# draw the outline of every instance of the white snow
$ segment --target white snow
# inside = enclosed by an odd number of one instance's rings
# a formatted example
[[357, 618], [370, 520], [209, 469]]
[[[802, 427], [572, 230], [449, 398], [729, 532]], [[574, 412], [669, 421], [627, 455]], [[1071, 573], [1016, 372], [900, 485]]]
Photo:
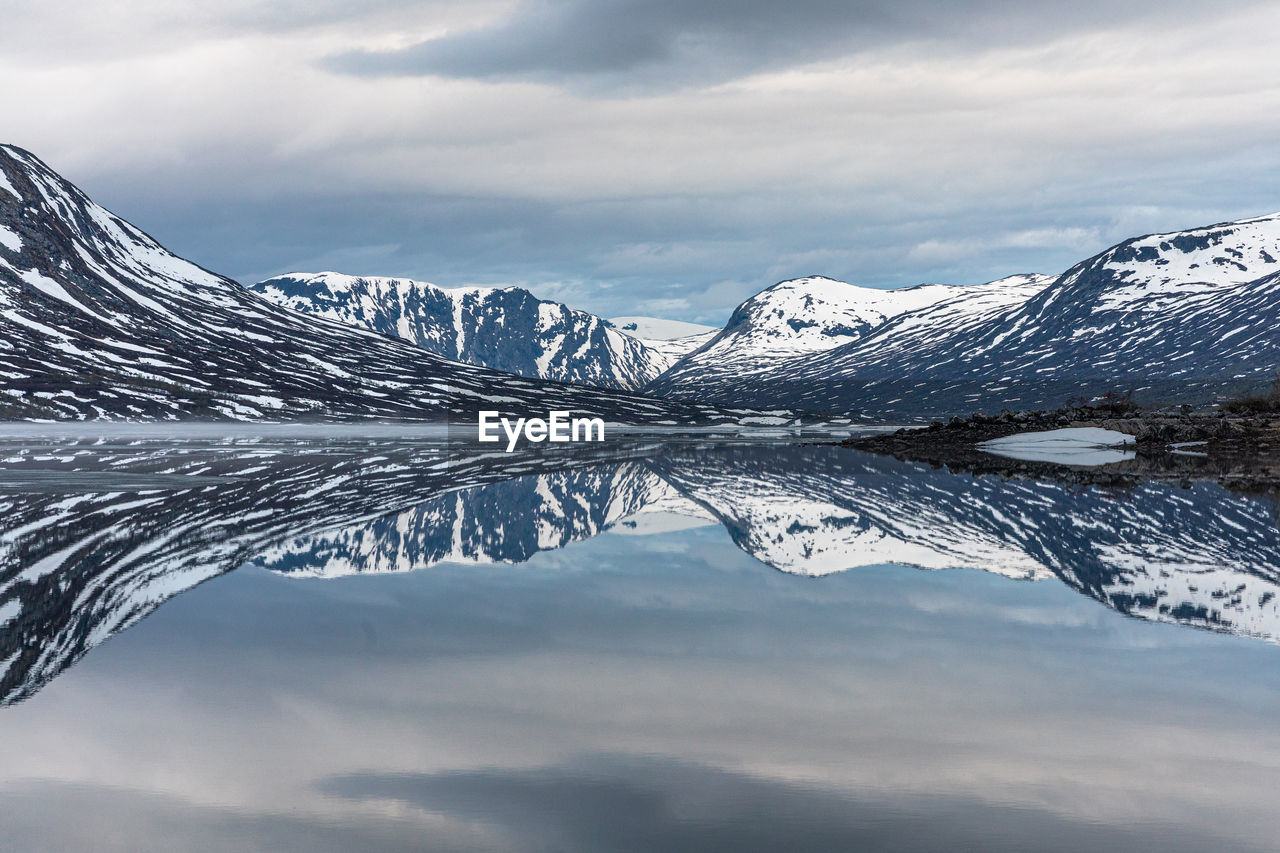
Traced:
[[[803, 370], [812, 360], [820, 380], [850, 362], [858, 365], [882, 359], [890, 365], [913, 349], [941, 334], [972, 326], [992, 314], [1022, 304], [1048, 286], [1056, 277], [1036, 274], [1019, 274], [983, 284], [966, 286], [931, 284], [892, 290], [862, 287], [819, 276], [779, 283], [740, 305], [730, 326], [704, 346], [687, 356], [659, 381], [668, 388], [706, 389], [721, 382], [737, 383], [756, 374], [777, 375], [781, 360], [794, 360], [795, 369]], [[827, 352], [842, 347], [835, 367], [826, 358]]]
[[955, 294], [956, 287], [932, 284], [892, 290], [859, 286], [819, 276], [780, 282], [739, 305], [729, 326], [705, 345], [682, 360], [672, 376], [678, 381], [703, 382], [709, 377], [722, 376], [738, 378], [745, 374], [776, 368], [777, 360], [822, 352], [851, 343], [892, 318], [932, 305]]
[[875, 327], [893, 317], [931, 305], [953, 294], [955, 289], [951, 286], [930, 284], [892, 290], [859, 286], [823, 277], [812, 277], [779, 283], [752, 298], [739, 309], [751, 318], [747, 328], [734, 330], [716, 342], [714, 349], [731, 347], [741, 354], [747, 348], [753, 355], [796, 354], [832, 349], [857, 338], [869, 327]]
[[1117, 431], [1094, 427], [1077, 427], [1012, 435], [980, 443], [978, 447], [992, 454], [1023, 461], [1036, 461], [1072, 465], [1102, 465], [1125, 461], [1135, 458], [1134, 452], [1118, 449], [1136, 443], [1135, 437]]
[[15, 598], [7, 601], [0, 605], [0, 628], [6, 625], [20, 614], [21, 610], [21, 603]]
[[1104, 266], [1132, 283], [1109, 292], [1099, 305], [1100, 309], [1114, 310], [1123, 309], [1140, 300], [1148, 309], [1162, 307], [1162, 302], [1181, 300], [1199, 294], [1209, 294], [1280, 271], [1280, 213], [1174, 233], [1151, 235], [1125, 244], [1125, 254], [1130, 250], [1142, 257], [1120, 260], [1113, 251]]
[[[22, 243], [20, 236], [15, 232], [0, 224], [0, 244], [10, 251], [16, 253], [21, 251]], [[0, 172], [0, 178], [4, 174]]]
[[96, 319], [104, 319], [95, 312], [91, 310], [71, 296], [58, 282], [45, 276], [33, 269], [20, 273], [22, 280], [44, 293], [59, 300]]
[[608, 320], [618, 329], [638, 339], [647, 340], [665, 341], [718, 332], [719, 328], [707, 325], [683, 321], [641, 316], [612, 317]]
[[[294, 272], [261, 282], [249, 288], [281, 306], [355, 327], [390, 333], [430, 351], [462, 362], [480, 362], [525, 375], [577, 384], [638, 389], [701, 344], [702, 340], [648, 341], [614, 328], [604, 318], [549, 300], [540, 300], [520, 288], [468, 286], [446, 288], [424, 281], [373, 276], [356, 276], [330, 272], [313, 273]], [[524, 364], [521, 355], [512, 355], [514, 364], [494, 365], [492, 342], [505, 336], [509, 339], [512, 353], [532, 353]], [[514, 315], [527, 306], [536, 308], [536, 317], [530, 329], [527, 318]], [[716, 330], [694, 324], [676, 324], [696, 330]]]
[[661, 370], [663, 372], [680, 359], [694, 352], [712, 340], [718, 332], [718, 329], [700, 334], [670, 339], [645, 338], [641, 340], [651, 351], [666, 361]]
[[[549, 370], [552, 360], [560, 353], [560, 349], [564, 342], [564, 334], [559, 332], [535, 359], [539, 376], [550, 376]], [[551, 303], [541, 301], [538, 305], [538, 313], [537, 330], [539, 334], [539, 338], [560, 323], [562, 319], [560, 312], [555, 310], [555, 306]]]
[[10, 181], [4, 171], [0, 169], [0, 189], [5, 191], [20, 201], [22, 200], [22, 196], [16, 189]]

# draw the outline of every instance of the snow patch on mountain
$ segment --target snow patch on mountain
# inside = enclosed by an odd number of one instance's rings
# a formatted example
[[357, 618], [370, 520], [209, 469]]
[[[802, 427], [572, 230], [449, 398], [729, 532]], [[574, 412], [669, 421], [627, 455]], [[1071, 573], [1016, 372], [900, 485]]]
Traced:
[[0, 246], [15, 254], [21, 251], [22, 245], [22, 241], [18, 234], [5, 226], [0, 225]]
[[659, 376], [682, 359], [709, 343], [718, 333], [717, 330], [690, 336], [671, 339], [644, 339], [643, 343], [660, 359], [663, 366], [657, 375]]
[[645, 340], [672, 340], [716, 333], [720, 328], [707, 325], [682, 321], [640, 316], [610, 318], [609, 322], [616, 328], [634, 337]]
[[830, 349], [855, 340], [893, 316], [943, 299], [950, 288], [940, 285], [926, 285], [898, 290], [884, 290], [858, 286], [820, 276], [781, 281], [738, 306], [725, 328], [705, 344], [681, 360], [651, 386], [658, 394], [690, 389], [706, 382], [768, 370], [777, 360]]
[[1149, 308], [1157, 308], [1193, 293], [1203, 293], [1253, 280], [1276, 271], [1280, 262], [1280, 218], [1280, 213], [1179, 232], [1150, 235], [1125, 242], [1103, 254], [1096, 265], [1107, 269], [1121, 286], [1113, 287], [1098, 304], [1098, 310], [1113, 310], [1140, 303]]
[[948, 295], [952, 289], [943, 285], [924, 285], [896, 290], [885, 290], [859, 286], [819, 276], [780, 282], [756, 295], [738, 308], [718, 340], [704, 351], [708, 356], [732, 349], [747, 359], [827, 350], [855, 339], [894, 316], [932, 304]]
[[18, 201], [22, 201], [23, 197], [13, 185], [3, 169], [4, 168], [0, 168], [0, 191], [6, 192]]

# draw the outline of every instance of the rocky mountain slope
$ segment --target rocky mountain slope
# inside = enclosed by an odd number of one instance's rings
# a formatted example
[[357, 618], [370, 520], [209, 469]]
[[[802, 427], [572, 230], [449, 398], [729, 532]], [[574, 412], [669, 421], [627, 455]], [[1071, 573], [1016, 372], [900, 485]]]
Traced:
[[819, 276], [780, 282], [738, 306], [725, 329], [649, 385], [647, 389], [659, 395], [675, 397], [726, 396], [754, 383], [758, 376], [769, 382], [780, 367], [802, 357], [827, 352], [863, 339], [896, 318], [944, 305], [949, 306], [936, 315], [939, 322], [962, 320], [971, 311], [984, 311], [997, 304], [1006, 306], [1025, 299], [1053, 279], [1045, 276], [1019, 275], [973, 288], [931, 284], [893, 290], [862, 287]]
[[675, 359], [667, 346], [657, 345], [616, 328], [608, 320], [540, 298], [519, 287], [492, 288], [468, 287], [447, 289], [425, 282], [403, 279], [353, 276], [332, 272], [284, 274], [249, 286], [272, 302], [297, 311], [402, 338], [432, 353], [467, 363], [494, 368], [523, 376], [614, 389], [637, 389], [667, 369]]
[[544, 415], [551, 408], [598, 415], [614, 421], [688, 423], [718, 416], [707, 407], [663, 403], [639, 396], [551, 383], [457, 363], [391, 337], [284, 309], [233, 282], [171, 254], [144, 233], [99, 206], [30, 153], [11, 146], [0, 146], [0, 409], [0, 418], [91, 419], [442, 419], [483, 408]]
[[1266, 385], [1280, 366], [1280, 214], [1131, 239], [1077, 265], [1044, 287], [1029, 281], [1001, 292], [980, 289], [896, 316], [854, 340], [826, 351], [775, 359], [771, 366], [748, 377], [684, 371], [682, 363], [650, 387], [668, 396], [769, 406], [785, 405], [845, 412], [862, 411], [887, 420], [995, 410], [1055, 408], [1074, 398], [1091, 399], [1110, 390], [1135, 391], [1140, 402], [1201, 404]]

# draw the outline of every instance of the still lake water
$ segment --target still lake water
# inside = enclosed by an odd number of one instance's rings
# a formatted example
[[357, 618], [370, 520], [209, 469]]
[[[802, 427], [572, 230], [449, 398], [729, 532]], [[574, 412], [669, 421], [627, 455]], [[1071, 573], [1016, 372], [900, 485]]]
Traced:
[[671, 442], [635, 443], [597, 455], [477, 456], [430, 441], [392, 438], [5, 439], [0, 459], [0, 850], [57, 851], [1276, 850], [1280, 844], [1280, 544], [1275, 503], [1206, 484], [1110, 490], [962, 475], [832, 447]]

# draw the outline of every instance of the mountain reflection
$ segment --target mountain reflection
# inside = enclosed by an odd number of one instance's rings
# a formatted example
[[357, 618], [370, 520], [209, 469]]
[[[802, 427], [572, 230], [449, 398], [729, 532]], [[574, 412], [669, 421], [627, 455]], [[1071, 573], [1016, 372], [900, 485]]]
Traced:
[[1124, 614], [1280, 641], [1280, 555], [1273, 504], [1204, 482], [1183, 488], [1153, 483], [1122, 491], [958, 474], [836, 447], [688, 444], [616, 446], [607, 460], [575, 454], [480, 454], [429, 442], [248, 439], [212, 441], [79, 441], [5, 446], [0, 482], [0, 702], [9, 704], [32, 694], [94, 647], [185, 589], [250, 562], [289, 576], [315, 577], [411, 571], [442, 562], [518, 562], [606, 531], [659, 532], [696, 524], [722, 524], [739, 548], [780, 571], [812, 576], [889, 562], [928, 569], [971, 568], [1029, 580], [1056, 579]]

